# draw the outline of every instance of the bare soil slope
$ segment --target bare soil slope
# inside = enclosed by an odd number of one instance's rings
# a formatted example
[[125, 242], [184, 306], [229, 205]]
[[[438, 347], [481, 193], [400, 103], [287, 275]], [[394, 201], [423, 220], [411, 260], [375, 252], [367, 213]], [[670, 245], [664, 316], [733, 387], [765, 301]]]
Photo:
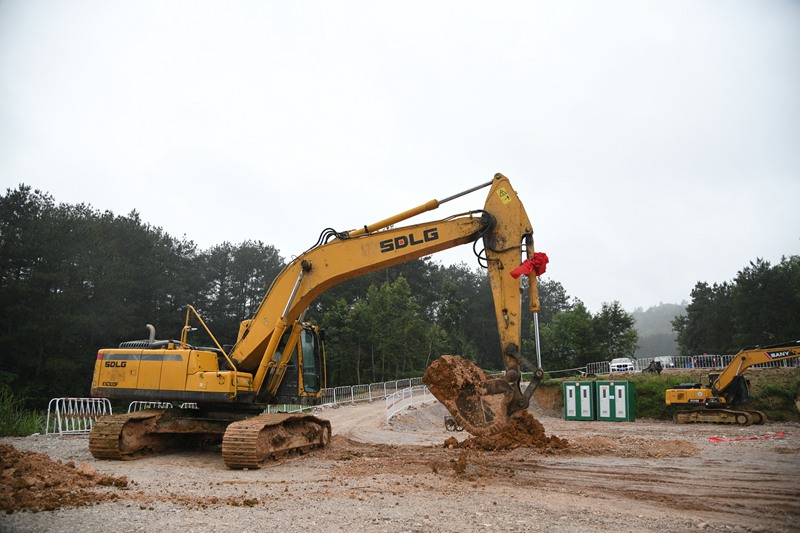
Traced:
[[[334, 436], [330, 447], [305, 455], [287, 457], [260, 470], [236, 471], [225, 469], [219, 450], [175, 454], [129, 462], [96, 461], [89, 455], [86, 437], [33, 437], [0, 439], [0, 444], [47, 455], [31, 455], [0, 447], [3, 458], [0, 485], [2, 508], [0, 531], [92, 532], [109, 530], [177, 532], [279, 530], [291, 533], [309, 530], [397, 532], [406, 531], [632, 531], [800, 531], [800, 424], [786, 423], [743, 428], [644, 421], [619, 423], [563, 421], [534, 409], [533, 433], [542, 437], [534, 445], [500, 449], [477, 445], [467, 434], [446, 432], [443, 421], [446, 410], [436, 402], [410, 409], [387, 424], [382, 402], [319, 410], [316, 414], [332, 421]], [[27, 497], [38, 492], [47, 506]], [[42, 477], [46, 472], [59, 472], [48, 480]]]

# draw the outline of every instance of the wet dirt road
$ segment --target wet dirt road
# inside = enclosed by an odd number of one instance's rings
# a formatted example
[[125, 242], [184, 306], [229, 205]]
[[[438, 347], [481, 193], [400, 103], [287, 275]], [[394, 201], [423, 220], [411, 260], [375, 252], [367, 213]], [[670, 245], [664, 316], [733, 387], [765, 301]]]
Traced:
[[468, 435], [444, 430], [444, 409], [435, 402], [406, 411], [387, 424], [382, 402], [317, 411], [317, 415], [331, 420], [335, 435], [329, 448], [306, 455], [287, 457], [260, 470], [234, 471], [226, 469], [217, 450], [181, 453], [129, 462], [96, 461], [89, 455], [85, 437], [38, 437], [0, 440], [18, 449], [36, 451], [110, 476], [125, 476], [129, 486], [96, 488], [97, 504], [39, 512], [20, 511], [0, 516], [1, 531], [106, 531], [111, 524], [123, 524], [126, 531], [232, 531], [279, 530], [290, 533], [309, 530], [398, 532], [405, 531], [627, 531], [800, 531], [800, 424], [771, 424], [743, 428], [644, 421], [614, 423], [566, 421], [532, 411], [548, 433], [570, 441], [567, 450], [518, 449], [492, 452], [443, 447], [448, 436], [463, 440]]

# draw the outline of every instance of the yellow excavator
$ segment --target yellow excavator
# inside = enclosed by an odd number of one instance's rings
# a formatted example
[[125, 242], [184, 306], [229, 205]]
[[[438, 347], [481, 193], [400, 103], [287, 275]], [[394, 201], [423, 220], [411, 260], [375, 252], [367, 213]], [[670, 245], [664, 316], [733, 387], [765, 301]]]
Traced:
[[689, 405], [702, 406], [703, 408], [675, 412], [672, 419], [679, 423], [688, 423], [699, 422], [736, 424], [746, 426], [753, 424], [763, 424], [766, 420], [764, 413], [754, 410], [746, 410], [739, 407], [749, 401], [749, 381], [742, 374], [753, 365], [783, 361], [800, 357], [800, 340], [773, 345], [743, 348], [720, 373], [709, 373], [708, 386], [698, 383], [686, 383], [665, 391], [665, 405]]
[[[441, 385], [435, 393], [466, 430], [479, 435], [503, 430], [513, 412], [526, 408], [535, 387], [544, 373], [538, 368], [526, 390], [522, 392], [520, 363], [522, 274], [528, 277], [532, 313], [539, 310], [536, 275], [542, 272], [547, 256], [533, 253], [533, 230], [523, 205], [507, 178], [498, 173], [491, 181], [442, 200], [431, 201], [363, 228], [342, 232], [326, 229], [315, 245], [289, 263], [274, 280], [253, 317], [241, 323], [236, 344], [226, 351], [217, 341], [194, 308], [187, 307], [185, 324], [179, 339], [157, 340], [152, 326], [147, 340], [124, 342], [117, 347], [98, 350], [91, 390], [93, 396], [113, 399], [193, 405], [191, 409], [149, 409], [101, 418], [94, 425], [89, 438], [90, 452], [98, 459], [130, 459], [200, 443], [222, 443], [222, 459], [229, 468], [258, 468], [270, 458], [328, 444], [331, 434], [330, 422], [310, 414], [264, 414], [268, 405], [293, 404], [309, 406], [321, 403], [325, 380], [324, 332], [304, 321], [305, 311], [317, 296], [338, 283], [370, 272], [470, 243], [489, 274], [506, 375], [490, 378], [469, 361], [461, 364], [478, 377], [475, 383], [460, 383], [457, 391]], [[434, 209], [451, 200], [486, 187], [490, 188], [483, 208], [430, 222], [396, 228], [397, 223]], [[188, 333], [202, 326], [215, 346], [195, 346], [188, 344]]]

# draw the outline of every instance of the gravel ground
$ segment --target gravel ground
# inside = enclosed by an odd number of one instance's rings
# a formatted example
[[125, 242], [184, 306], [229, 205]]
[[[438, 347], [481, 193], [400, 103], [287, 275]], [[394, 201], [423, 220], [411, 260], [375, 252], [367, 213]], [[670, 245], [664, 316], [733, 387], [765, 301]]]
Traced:
[[127, 487], [104, 486], [91, 489], [96, 501], [88, 505], [36, 512], [26, 510], [0, 515], [0, 531], [33, 532], [158, 531], [162, 533], [275, 530], [289, 533], [309, 531], [426, 532], [529, 531], [537, 528], [555, 532], [590, 531], [800, 531], [800, 425], [771, 423], [743, 428], [708, 425], [682, 425], [648, 420], [622, 423], [566, 421], [532, 410], [548, 434], [569, 440], [568, 450], [519, 449], [495, 452], [443, 447], [446, 438], [466, 439], [468, 435], [444, 430], [444, 408], [434, 402], [407, 411], [386, 424], [383, 402], [317, 411], [317, 415], [331, 420], [335, 436], [327, 449], [281, 459], [260, 470], [235, 471], [225, 468], [218, 450], [180, 453], [128, 462], [98, 461], [89, 455], [86, 437], [38, 436], [0, 439], [20, 450], [40, 453], [98, 475], [127, 479]]

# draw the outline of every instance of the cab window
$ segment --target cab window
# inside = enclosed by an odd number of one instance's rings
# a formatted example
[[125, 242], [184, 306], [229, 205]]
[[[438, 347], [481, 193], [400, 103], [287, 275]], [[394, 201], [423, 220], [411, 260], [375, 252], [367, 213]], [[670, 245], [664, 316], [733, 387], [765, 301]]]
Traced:
[[306, 392], [315, 393], [320, 390], [319, 352], [319, 349], [316, 341], [316, 337], [312, 331], [304, 329], [300, 334], [302, 360], [303, 387]]

